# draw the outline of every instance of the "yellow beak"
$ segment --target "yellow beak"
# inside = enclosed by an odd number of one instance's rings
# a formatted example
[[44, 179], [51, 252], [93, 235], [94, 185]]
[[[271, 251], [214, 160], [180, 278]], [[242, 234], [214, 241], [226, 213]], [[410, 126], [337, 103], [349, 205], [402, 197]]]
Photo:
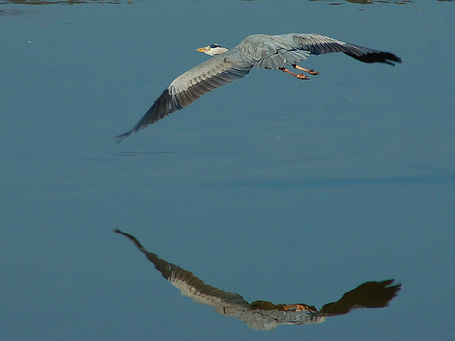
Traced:
[[197, 51], [200, 52], [205, 52], [206, 50], [206, 48], [204, 47], [200, 48], [198, 48]]

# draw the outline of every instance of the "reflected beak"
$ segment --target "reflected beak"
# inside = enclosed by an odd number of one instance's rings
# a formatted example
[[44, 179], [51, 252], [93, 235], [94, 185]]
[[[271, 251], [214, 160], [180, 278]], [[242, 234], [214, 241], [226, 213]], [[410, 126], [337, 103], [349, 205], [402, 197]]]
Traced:
[[207, 48], [205, 47], [200, 47], [202, 48], [198, 48], [197, 51], [200, 52], [205, 52]]

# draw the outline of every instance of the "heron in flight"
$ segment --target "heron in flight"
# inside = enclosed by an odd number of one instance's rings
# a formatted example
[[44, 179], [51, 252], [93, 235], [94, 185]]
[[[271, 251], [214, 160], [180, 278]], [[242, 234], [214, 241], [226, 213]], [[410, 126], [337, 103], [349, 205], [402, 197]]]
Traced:
[[248, 327], [259, 330], [271, 330], [280, 325], [297, 325], [321, 323], [328, 317], [345, 314], [356, 308], [379, 308], [386, 307], [391, 300], [395, 297], [401, 288], [401, 284], [393, 284], [394, 280], [372, 281], [364, 283], [352, 290], [347, 292], [337, 301], [326, 304], [319, 310], [314, 307], [303, 303], [289, 304], [274, 304], [268, 301], [256, 301], [249, 303], [240, 295], [219, 289], [206, 284], [192, 273], [160, 258], [154, 253], [147, 251], [134, 236], [116, 229], [114, 232], [121, 234], [132, 240], [136, 247], [145, 254], [148, 260], [152, 262], [157, 270], [173, 285], [181, 290], [182, 294], [191, 298], [196, 302], [213, 307], [217, 313], [238, 319], [244, 322]]
[[149, 125], [180, 109], [184, 108], [204, 94], [241, 78], [248, 74], [253, 67], [280, 70], [302, 80], [309, 80], [308, 76], [301, 73], [297, 74], [289, 70], [287, 65], [311, 75], [318, 75], [319, 72], [301, 67], [297, 63], [307, 59], [308, 55], [316, 55], [341, 52], [360, 61], [367, 63], [384, 63], [394, 66], [394, 62], [401, 63], [401, 59], [393, 53], [380, 51], [344, 42], [325, 36], [317, 34], [292, 34], [274, 35], [257, 34], [248, 36], [239, 44], [230, 50], [218, 44], [213, 44], [196, 50], [214, 57], [178, 76], [163, 92], [137, 124], [129, 131], [116, 137], [119, 142]]

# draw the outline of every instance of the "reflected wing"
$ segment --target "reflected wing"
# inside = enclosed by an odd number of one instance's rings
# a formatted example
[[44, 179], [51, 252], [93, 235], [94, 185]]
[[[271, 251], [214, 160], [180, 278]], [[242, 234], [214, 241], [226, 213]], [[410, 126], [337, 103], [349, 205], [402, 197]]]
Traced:
[[321, 308], [320, 313], [330, 315], [340, 315], [345, 314], [356, 308], [379, 308], [386, 307], [391, 300], [395, 297], [401, 288], [401, 284], [390, 285], [395, 281], [393, 279], [378, 282], [374, 281], [364, 283], [352, 290], [344, 294], [340, 300], [325, 305]]
[[300, 49], [308, 51], [312, 54], [316, 55], [341, 52], [360, 61], [368, 63], [373, 63], [377, 62], [384, 63], [394, 66], [394, 62], [401, 63], [401, 59], [397, 56], [389, 52], [384, 52], [340, 41], [326, 36], [315, 34], [290, 34], [283, 37], [293, 38], [292, 39]]
[[121, 234], [129, 238], [146, 256], [155, 266], [156, 269], [161, 272], [162, 276], [177, 288], [181, 290], [182, 294], [191, 298], [197, 302], [214, 307], [218, 312], [223, 313], [223, 310], [227, 308], [239, 310], [250, 310], [249, 304], [244, 300], [242, 296], [219, 289], [206, 284], [191, 272], [183, 269], [158, 257], [155, 253], [151, 253], [144, 248], [134, 236], [116, 229], [114, 232]]
[[171, 113], [181, 109], [194, 101], [204, 94], [241, 78], [248, 74], [253, 66], [243, 61], [239, 52], [235, 49], [227, 52], [221, 55], [215, 56], [203, 63], [193, 68], [176, 78], [154, 103], [142, 118], [132, 129], [125, 133], [116, 137], [119, 142], [149, 125], [163, 118]]

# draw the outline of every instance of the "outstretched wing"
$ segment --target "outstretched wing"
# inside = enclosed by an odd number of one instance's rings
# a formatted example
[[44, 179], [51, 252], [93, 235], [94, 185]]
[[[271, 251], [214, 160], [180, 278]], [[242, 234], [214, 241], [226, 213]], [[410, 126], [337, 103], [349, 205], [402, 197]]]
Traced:
[[194, 101], [204, 94], [241, 78], [248, 74], [252, 67], [242, 59], [240, 53], [236, 50], [230, 50], [223, 54], [215, 56], [203, 63], [193, 68], [176, 78], [154, 103], [142, 118], [132, 129], [125, 133], [116, 137], [119, 142], [149, 125], [163, 118], [171, 113], [181, 109]]
[[394, 65], [393, 62], [401, 63], [401, 59], [392, 53], [380, 51], [344, 42], [325, 36], [317, 34], [304, 34], [290, 33], [292, 34], [274, 35], [268, 35], [260, 34], [248, 36], [237, 47], [242, 53], [245, 59], [259, 68], [272, 69], [278, 69], [290, 65], [296, 64], [306, 59], [311, 54], [316, 55], [341, 52], [363, 62], [370, 63], [379, 62]]
[[191, 298], [197, 302], [214, 307], [217, 312], [223, 313], [224, 309], [246, 310], [250, 310], [249, 304], [240, 295], [219, 289], [206, 284], [191, 272], [181, 268], [160, 258], [154, 253], [147, 251], [134, 236], [116, 229], [114, 232], [121, 234], [131, 239], [138, 249], [146, 255], [147, 259], [153, 263], [155, 267], [162, 275], [166, 279], [174, 286], [181, 290], [182, 294]]
[[401, 63], [401, 58], [389, 52], [380, 51], [344, 42], [325, 36], [317, 34], [291, 34], [290, 36], [294, 40], [298, 47], [315, 55], [331, 53], [341, 52], [360, 61], [367, 63], [376, 63], [374, 62], [385, 63], [394, 66], [394, 62]]
[[395, 297], [401, 288], [401, 284], [392, 285], [395, 279], [391, 279], [378, 282], [376, 281], [367, 282], [350, 291], [345, 293], [340, 300], [326, 304], [318, 311], [322, 314], [333, 315], [340, 315], [348, 313], [353, 309], [358, 308], [379, 308], [386, 307], [391, 300]]

